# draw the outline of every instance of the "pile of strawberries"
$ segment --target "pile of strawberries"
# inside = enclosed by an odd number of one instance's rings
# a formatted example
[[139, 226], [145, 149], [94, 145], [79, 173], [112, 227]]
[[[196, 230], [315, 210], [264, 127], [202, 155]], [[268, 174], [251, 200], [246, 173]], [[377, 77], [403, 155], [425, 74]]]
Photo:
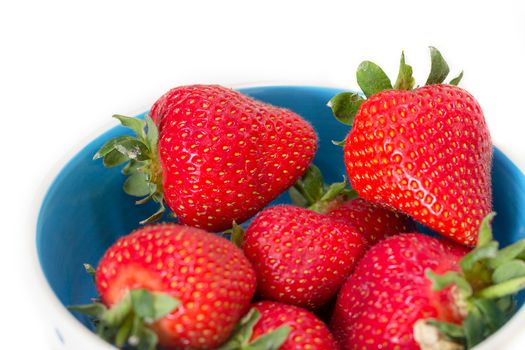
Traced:
[[[432, 67], [424, 87], [416, 87], [411, 69], [402, 54], [399, 74], [394, 86], [379, 66], [365, 60], [358, 68], [357, 79], [364, 95], [344, 91], [329, 102], [336, 118], [353, 127], [342, 144], [349, 183], [325, 184], [320, 171], [311, 162], [318, 146], [314, 128], [292, 111], [272, 106], [220, 86], [195, 85], [173, 88], [156, 102], [145, 120], [116, 115], [122, 124], [137, 134], [109, 140], [96, 154], [108, 166], [124, 165], [124, 191], [139, 198], [138, 204], [151, 200], [159, 203], [159, 210], [142, 222], [146, 225], [121, 238], [105, 252], [96, 270], [89, 266], [101, 298], [92, 304], [70, 308], [92, 316], [97, 334], [119, 347], [177, 349], [466, 349], [474, 346], [499, 329], [512, 314], [514, 296], [525, 284], [525, 241], [500, 250], [491, 233], [492, 208], [491, 179], [492, 143], [480, 106], [469, 92], [457, 87], [462, 74], [444, 85], [449, 69], [438, 50], [431, 48]], [[287, 189], [295, 205], [265, 206]], [[418, 232], [415, 220], [447, 238], [435, 238]], [[166, 206], [179, 223], [147, 224], [165, 216]], [[253, 217], [245, 229], [238, 225]]]

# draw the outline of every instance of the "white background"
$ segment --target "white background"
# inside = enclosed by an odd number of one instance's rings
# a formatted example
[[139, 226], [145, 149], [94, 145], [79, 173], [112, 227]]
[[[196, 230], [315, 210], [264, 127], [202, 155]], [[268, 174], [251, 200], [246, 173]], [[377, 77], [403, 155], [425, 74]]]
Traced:
[[45, 327], [45, 315], [38, 317], [34, 294], [40, 286], [31, 279], [28, 252], [33, 240], [36, 213], [45, 188], [64, 162], [92, 137], [112, 124], [111, 114], [141, 111], [151, 105], [157, 97], [173, 86], [189, 83], [219, 83], [227, 85], [270, 82], [340, 86], [355, 89], [355, 67], [364, 59], [375, 60], [395, 79], [400, 52], [404, 50], [419, 82], [423, 83], [428, 73], [428, 44], [438, 47], [448, 61], [453, 75], [464, 69], [465, 75], [462, 86], [475, 95], [484, 109], [495, 142], [525, 170], [524, 114], [525, 42], [525, 10], [519, 1], [319, 1], [154, 1], [53, 1], [3, 1], [0, 5], [0, 107], [2, 131], [0, 135], [2, 162], [1, 172], [2, 226], [0, 236], [0, 272], [1, 347], [14, 346], [30, 349], [48, 349], [52, 331]]

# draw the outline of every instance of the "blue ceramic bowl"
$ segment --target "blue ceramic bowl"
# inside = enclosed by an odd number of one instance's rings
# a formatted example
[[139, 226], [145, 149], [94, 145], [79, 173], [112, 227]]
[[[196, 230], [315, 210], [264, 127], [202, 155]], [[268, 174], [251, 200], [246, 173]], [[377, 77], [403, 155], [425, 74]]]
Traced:
[[[100, 161], [93, 161], [92, 157], [100, 146], [110, 138], [128, 133], [127, 129], [117, 126], [99, 136], [82, 149], [59, 173], [49, 189], [41, 206], [36, 229], [36, 251], [41, 270], [52, 292], [47, 291], [43, 303], [47, 305], [47, 314], [53, 320], [57, 335], [66, 349], [108, 349], [112, 347], [99, 340], [87, 330], [88, 320], [80, 316], [69, 314], [65, 307], [69, 305], [89, 302], [97, 294], [90, 278], [84, 271], [83, 263], [97, 264], [104, 251], [119, 237], [138, 227], [138, 219], [145, 217], [154, 210], [153, 206], [135, 206], [132, 199], [121, 190], [124, 177], [118, 170], [104, 168]], [[341, 148], [332, 144], [331, 140], [340, 140], [346, 136], [348, 129], [333, 118], [325, 103], [340, 90], [332, 88], [293, 86], [268, 86], [242, 89], [243, 93], [266, 102], [291, 109], [301, 115], [312, 123], [319, 136], [319, 149], [314, 162], [321, 168], [328, 182], [340, 181], [345, 172]], [[494, 222], [495, 235], [503, 246], [525, 237], [525, 177], [505, 155], [495, 148], [493, 174], [494, 208], [498, 214]], [[492, 346], [508, 339], [504, 332], [511, 333], [525, 324], [525, 310], [520, 310], [514, 319], [481, 347]], [[289, 202], [285, 193], [275, 202]]]

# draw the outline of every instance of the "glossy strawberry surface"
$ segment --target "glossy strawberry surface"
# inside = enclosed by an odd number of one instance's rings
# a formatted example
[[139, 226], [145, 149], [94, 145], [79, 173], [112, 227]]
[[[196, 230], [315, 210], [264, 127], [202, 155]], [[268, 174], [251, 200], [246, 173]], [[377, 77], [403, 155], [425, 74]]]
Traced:
[[225, 239], [199, 229], [173, 224], [157, 224], [143, 227], [120, 239], [109, 248], [101, 260], [96, 272], [96, 286], [103, 302], [109, 306], [118, 302], [129, 290], [143, 288], [153, 291], [166, 293], [178, 299], [182, 304], [170, 314], [157, 322], [152, 326], [159, 338], [159, 343], [166, 349], [214, 349], [227, 339], [241, 316], [246, 312], [255, 290], [255, 273], [241, 250]]
[[439, 292], [432, 291], [431, 281], [424, 275], [427, 268], [439, 274], [459, 270], [459, 261], [469, 250], [452, 242], [416, 233], [408, 233], [387, 238], [368, 250], [339, 292], [335, 308], [330, 325], [342, 349], [419, 349], [419, 345], [414, 341], [413, 330], [414, 323], [420, 319], [434, 318], [443, 321], [457, 323], [462, 319], [455, 305], [450, 287]]
[[307, 209], [286, 205], [280, 205], [266, 209], [257, 215], [245, 232], [243, 244], [243, 250], [255, 269], [257, 278], [259, 296], [263, 298], [315, 309], [327, 302], [337, 291], [352, 270], [357, 260], [363, 252], [364, 246], [361, 236], [354, 228], [340, 221]]
[[239, 223], [249, 218], [293, 184], [306, 169], [312, 159], [317, 147], [316, 135], [312, 127], [298, 115], [288, 110], [263, 103], [230, 89], [214, 85], [192, 85], [172, 89], [158, 100], [151, 109], [150, 115], [157, 125], [160, 133], [158, 147], [163, 173], [164, 200], [177, 215], [181, 223], [217, 232], [230, 227], [233, 220]]
[[475, 246], [477, 229], [483, 217], [491, 211], [491, 172], [492, 147], [490, 135], [479, 104], [467, 91], [452, 85], [434, 84], [410, 91], [398, 90], [386, 90], [370, 96], [360, 107], [355, 117], [352, 129], [347, 138], [344, 151], [347, 170], [352, 185], [365, 200], [389, 206], [405, 213], [442, 234], [458, 242]]
[[282, 350], [301, 350], [305, 349], [316, 350], [337, 350], [339, 348], [333, 336], [326, 325], [313, 314], [303, 308], [271, 301], [261, 301], [251, 305], [260, 312], [261, 317], [253, 327], [252, 341], [284, 325], [290, 326], [290, 331], [284, 343], [277, 349]]
[[361, 198], [357, 198], [345, 201], [331, 209], [327, 215], [332, 217], [341, 219], [356, 228], [368, 246], [372, 246], [384, 238], [404, 232], [411, 232], [415, 230], [415, 224], [413, 220], [405, 215], [368, 202]]

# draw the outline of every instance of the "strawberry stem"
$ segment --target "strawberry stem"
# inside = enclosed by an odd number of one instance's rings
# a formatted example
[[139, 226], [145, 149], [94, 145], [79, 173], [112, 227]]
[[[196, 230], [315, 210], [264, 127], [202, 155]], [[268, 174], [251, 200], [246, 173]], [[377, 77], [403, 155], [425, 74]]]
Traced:
[[413, 76], [413, 70], [411, 66], [405, 63], [405, 59], [404, 52], [402, 52], [399, 71], [397, 79], [393, 89], [402, 90], [411, 90], [415, 84], [415, 80]]
[[233, 334], [227, 342], [217, 350], [257, 350], [261, 349], [268, 350], [278, 350], [286, 340], [291, 330], [291, 328], [287, 325], [281, 326], [270, 332], [255, 338], [252, 342], [253, 329], [261, 317], [260, 313], [256, 308], [252, 308], [241, 320], [237, 326]]
[[[498, 242], [494, 241], [491, 226], [495, 213], [490, 213], [483, 220], [479, 229], [477, 246], [460, 261], [461, 272], [450, 271], [440, 276], [427, 269], [426, 275], [432, 282], [434, 290], [441, 290], [450, 286], [455, 286], [460, 293], [456, 302], [459, 309], [462, 305], [466, 305], [466, 316], [460, 326], [464, 334], [461, 340], [468, 350], [498, 330], [512, 315], [513, 304], [512, 299], [514, 295], [525, 288], [525, 239], [498, 251]], [[438, 329], [451, 337], [457, 337], [459, 333], [455, 328], [451, 331], [441, 324]]]
[[425, 85], [438, 84], [443, 83], [449, 73], [449, 67], [441, 54], [439, 50], [432, 46], [429, 47], [430, 51], [431, 61], [431, 70], [427, 79]]
[[158, 135], [158, 130], [152, 119], [147, 115], [144, 120], [136, 118], [119, 115], [112, 116], [119, 120], [122, 125], [132, 130], [136, 136], [120, 136], [107, 141], [94, 155], [93, 159], [103, 158], [103, 164], [107, 167], [114, 167], [126, 163], [121, 172], [128, 176], [123, 186], [124, 191], [129, 195], [142, 198], [136, 201], [136, 204], [142, 204], [152, 200], [159, 204], [159, 209], [147, 219], [140, 221], [142, 225], [160, 219], [164, 214], [166, 210], [164, 205], [163, 192], [163, 175], [157, 149]]
[[299, 180], [290, 188], [289, 193], [290, 197], [295, 205], [309, 209], [321, 213], [327, 213], [333, 205], [342, 201], [357, 197], [357, 193], [352, 189], [348, 188], [348, 181], [343, 176], [343, 181], [334, 183], [329, 185], [325, 184], [321, 171], [312, 163], [307, 170]]
[[[376, 64], [370, 61], [363, 61], [358, 67], [356, 74], [357, 82], [363, 93], [368, 98], [382, 91], [391, 89], [402, 90], [412, 90], [415, 85], [415, 80], [413, 76], [413, 70], [411, 66], [406, 64], [404, 52], [402, 51], [399, 70], [397, 78], [393, 88], [390, 80], [384, 71]], [[326, 105], [332, 109], [334, 117], [342, 123], [351, 126], [358, 111], [360, 106], [365, 100], [359, 93], [351, 92], [341, 92], [334, 96]], [[449, 67], [438, 49], [429, 46], [431, 59], [431, 69], [425, 85], [439, 84], [444, 82], [449, 73]], [[458, 85], [463, 76], [463, 70], [459, 75], [451, 80], [449, 84], [454, 85]], [[341, 142], [335, 143], [340, 144]]]
[[143, 289], [134, 289], [125, 294], [118, 303], [109, 308], [98, 302], [85, 305], [70, 306], [69, 309], [90, 316], [96, 325], [96, 331], [99, 336], [105, 340], [121, 348], [127, 344], [139, 350], [151, 350], [155, 349], [157, 342], [157, 337], [155, 333], [147, 327], [156, 321], [164, 317], [174, 311], [180, 304], [179, 300], [165, 293], [153, 292]]

